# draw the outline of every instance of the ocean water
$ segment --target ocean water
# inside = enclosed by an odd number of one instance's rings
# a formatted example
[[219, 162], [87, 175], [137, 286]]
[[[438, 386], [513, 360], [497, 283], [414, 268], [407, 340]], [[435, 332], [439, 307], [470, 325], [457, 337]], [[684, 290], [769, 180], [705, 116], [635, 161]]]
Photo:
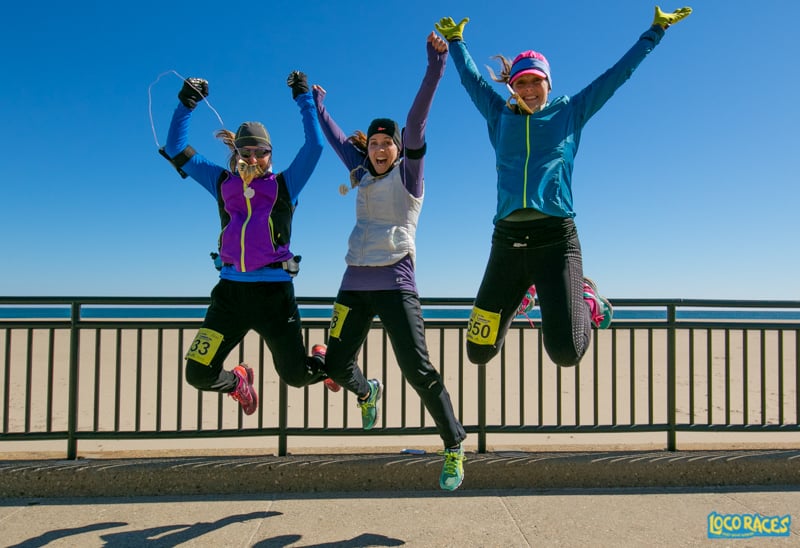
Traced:
[[[85, 305], [81, 307], [82, 319], [201, 319], [205, 316], [206, 306], [134, 306]], [[679, 309], [675, 312], [678, 320], [739, 320], [770, 321], [800, 321], [800, 310], [774, 309]], [[68, 319], [70, 315], [70, 305], [56, 306], [32, 306], [0, 305], [0, 320], [55, 319]], [[618, 320], [667, 320], [666, 308], [632, 308], [614, 308], [614, 318]], [[423, 308], [423, 318], [428, 319], [457, 320], [468, 320], [471, 311], [471, 307], [451, 307], [436, 306]], [[327, 319], [331, 317], [332, 308], [323, 306], [300, 306], [301, 317], [309, 319]], [[529, 312], [529, 317], [533, 320], [539, 320], [541, 316], [538, 307]]]

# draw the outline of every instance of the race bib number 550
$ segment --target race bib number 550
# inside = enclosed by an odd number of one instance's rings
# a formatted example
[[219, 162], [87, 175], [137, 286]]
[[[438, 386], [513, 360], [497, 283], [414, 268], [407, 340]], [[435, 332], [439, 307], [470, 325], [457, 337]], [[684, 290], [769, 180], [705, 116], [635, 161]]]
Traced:
[[482, 345], [494, 345], [498, 334], [500, 321], [500, 314], [483, 310], [474, 306], [469, 320], [467, 330], [467, 340], [475, 344]]

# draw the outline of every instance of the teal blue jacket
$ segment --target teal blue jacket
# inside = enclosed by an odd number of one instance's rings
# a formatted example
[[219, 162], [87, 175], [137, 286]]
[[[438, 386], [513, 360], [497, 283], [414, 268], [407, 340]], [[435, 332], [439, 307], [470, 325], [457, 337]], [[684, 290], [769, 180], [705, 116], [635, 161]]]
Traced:
[[460, 41], [450, 42], [450, 56], [471, 99], [487, 122], [490, 140], [496, 154], [497, 184], [497, 208], [493, 222], [503, 219], [514, 211], [525, 208], [532, 208], [555, 217], [574, 217], [572, 187], [572, 170], [583, 127], [629, 77], [640, 63], [660, 41], [665, 31], [659, 26], [654, 25], [644, 33], [629, 51], [613, 66], [574, 96], [560, 96], [548, 103], [543, 110], [530, 115], [518, 114], [506, 106], [506, 99], [494, 90], [492, 84], [481, 76], [464, 43]]

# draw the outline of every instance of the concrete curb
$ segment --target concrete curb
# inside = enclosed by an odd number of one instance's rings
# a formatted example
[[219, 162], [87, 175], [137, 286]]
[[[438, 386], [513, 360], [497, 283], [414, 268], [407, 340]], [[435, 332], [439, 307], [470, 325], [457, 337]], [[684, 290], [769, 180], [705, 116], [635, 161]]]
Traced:
[[[435, 454], [417, 455], [395, 454], [359, 454], [352, 455], [180, 457], [128, 459], [0, 461], [0, 497], [91, 497], [220, 494], [400, 491], [436, 491], [443, 458]], [[647, 487], [691, 487], [765, 485], [800, 486], [800, 450], [770, 450], [765, 451], [595, 452], [568, 453], [560, 452], [531, 453], [527, 452], [467, 453], [463, 490]]]

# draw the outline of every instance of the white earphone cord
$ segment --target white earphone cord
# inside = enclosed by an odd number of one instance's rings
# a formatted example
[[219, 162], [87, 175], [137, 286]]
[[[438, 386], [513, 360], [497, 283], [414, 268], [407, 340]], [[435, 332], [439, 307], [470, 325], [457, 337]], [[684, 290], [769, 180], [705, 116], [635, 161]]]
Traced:
[[[151, 128], [156, 146], [160, 149], [161, 146], [158, 140], [153, 118], [152, 109], [152, 96], [151, 91], [153, 86], [164, 76], [171, 73], [176, 75], [183, 83], [187, 80], [176, 71], [171, 69], [160, 74], [148, 87], [148, 110]], [[215, 108], [210, 103], [206, 97], [202, 99], [215, 115], [220, 123], [221, 127], [226, 127], [221, 117]]]

